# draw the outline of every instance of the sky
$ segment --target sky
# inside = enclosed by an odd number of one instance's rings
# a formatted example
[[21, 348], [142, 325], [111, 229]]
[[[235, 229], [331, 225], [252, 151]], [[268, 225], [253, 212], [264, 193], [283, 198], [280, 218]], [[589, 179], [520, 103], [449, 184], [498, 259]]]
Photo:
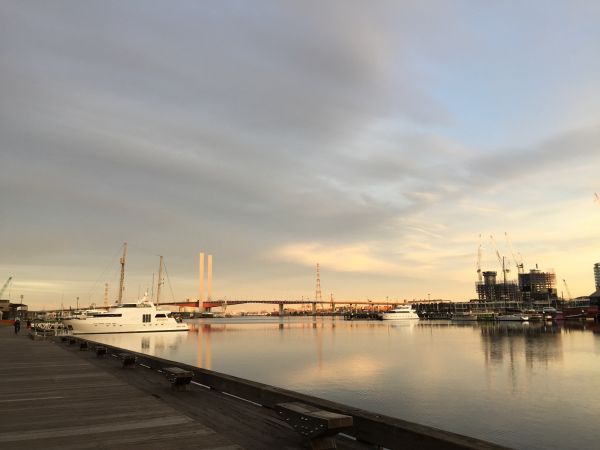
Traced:
[[594, 292], [593, 264], [600, 261], [600, 205], [594, 203], [594, 192], [600, 192], [600, 3], [592, 1], [275, 1], [67, 1], [1, 0], [0, 9], [0, 287], [10, 275], [14, 280], [2, 297], [28, 304], [31, 309], [103, 302], [105, 282], [112, 300], [116, 298], [121, 244], [128, 243], [125, 297], [132, 300], [151, 287], [163, 254], [167, 271], [164, 301], [198, 297], [198, 253], [214, 255], [213, 298], [295, 299], [315, 297], [315, 266], [319, 262], [323, 298], [364, 300], [438, 298], [461, 301], [475, 297], [477, 255], [481, 237], [483, 270], [501, 270], [490, 235], [517, 277], [506, 234], [527, 268], [556, 271], [559, 293], [567, 282], [573, 297]]

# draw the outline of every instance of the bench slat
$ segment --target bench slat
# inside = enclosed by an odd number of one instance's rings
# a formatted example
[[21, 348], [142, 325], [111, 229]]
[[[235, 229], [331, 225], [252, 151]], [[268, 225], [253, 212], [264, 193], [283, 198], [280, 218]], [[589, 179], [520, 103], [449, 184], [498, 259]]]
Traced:
[[281, 403], [276, 406], [279, 408], [297, 414], [307, 416], [323, 422], [329, 428], [338, 428], [349, 427], [353, 425], [353, 420], [352, 416], [345, 415], [321, 409], [312, 405], [309, 405], [298, 402], [290, 402], [286, 403]]

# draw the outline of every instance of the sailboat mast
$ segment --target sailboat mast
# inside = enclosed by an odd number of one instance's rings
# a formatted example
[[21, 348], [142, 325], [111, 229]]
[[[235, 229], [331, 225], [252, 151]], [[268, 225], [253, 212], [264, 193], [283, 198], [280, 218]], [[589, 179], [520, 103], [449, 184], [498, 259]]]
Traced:
[[122, 303], [124, 288], [125, 267], [127, 250], [127, 243], [124, 243], [123, 248], [123, 254], [120, 260], [121, 267], [120, 280], [119, 294], [118, 299], [118, 304], [121, 305]]
[[163, 283], [162, 273], [163, 267], [163, 256], [160, 256], [159, 269], [158, 280], [157, 287], [156, 304], [158, 307], [160, 299], [161, 286]]

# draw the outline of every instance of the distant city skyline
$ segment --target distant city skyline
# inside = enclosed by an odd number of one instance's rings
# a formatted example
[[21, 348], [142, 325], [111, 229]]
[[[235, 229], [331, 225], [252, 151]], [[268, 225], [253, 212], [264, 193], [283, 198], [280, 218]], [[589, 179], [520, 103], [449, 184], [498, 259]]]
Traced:
[[119, 246], [129, 243], [125, 296], [131, 300], [150, 288], [163, 254], [168, 275], [163, 294], [178, 300], [198, 296], [198, 252], [214, 255], [213, 297], [297, 298], [315, 296], [315, 266], [319, 262], [323, 298], [376, 299], [474, 299], [479, 234], [483, 239], [482, 269], [501, 271], [490, 235], [517, 275], [505, 232], [528, 269], [555, 270], [559, 294], [565, 279], [574, 297], [595, 291], [594, 264], [600, 262], [599, 234], [600, 100], [600, 4], [582, 1], [481, 2], [374, 2], [176, 1], [84, 2], [57, 0], [0, 3], [0, 182], [2, 213], [0, 224], [0, 286], [12, 275], [11, 299], [38, 309], [103, 301], [105, 282], [116, 299]]

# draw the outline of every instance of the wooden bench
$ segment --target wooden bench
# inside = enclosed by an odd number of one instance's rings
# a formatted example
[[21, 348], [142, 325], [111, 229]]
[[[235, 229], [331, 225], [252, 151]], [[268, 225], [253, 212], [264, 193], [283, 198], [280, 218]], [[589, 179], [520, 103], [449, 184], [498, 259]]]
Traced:
[[335, 436], [340, 432], [348, 429], [353, 426], [353, 417], [324, 410], [318, 407], [298, 402], [289, 402], [276, 404], [276, 411], [280, 417], [302, 435], [309, 440], [313, 450], [324, 450], [336, 448]]
[[105, 357], [107, 354], [107, 348], [103, 346], [96, 346], [95, 349], [97, 358], [98, 357]]
[[80, 343], [80, 350], [82, 351], [86, 351], [88, 348], [88, 343], [84, 341]]
[[135, 355], [128, 353], [119, 353], [117, 356], [121, 359], [123, 368], [135, 368], [135, 363], [136, 365], [137, 358]]
[[168, 379], [171, 383], [173, 389], [182, 391], [186, 391], [190, 389], [190, 383], [192, 380], [194, 375], [192, 371], [187, 370], [177, 367], [167, 367], [162, 369], [163, 372]]

